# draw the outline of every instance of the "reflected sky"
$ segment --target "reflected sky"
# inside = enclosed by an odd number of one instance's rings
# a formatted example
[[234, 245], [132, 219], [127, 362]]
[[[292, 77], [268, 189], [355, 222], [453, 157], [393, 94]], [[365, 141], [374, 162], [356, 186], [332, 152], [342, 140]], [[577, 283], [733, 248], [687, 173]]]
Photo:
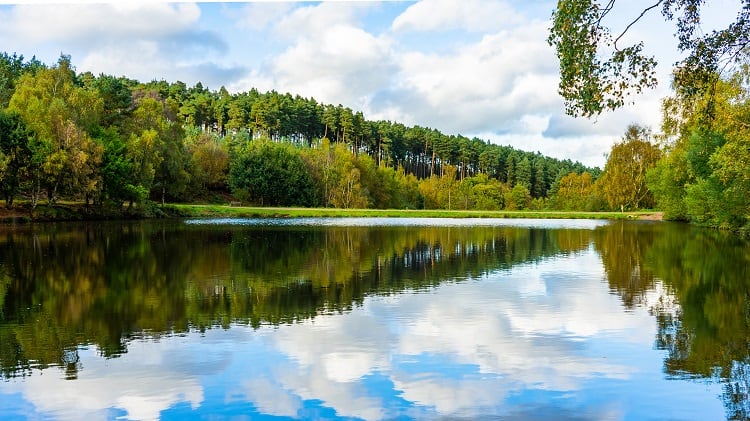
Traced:
[[203, 218], [189, 219], [184, 222], [189, 225], [256, 226], [307, 226], [370, 227], [395, 227], [408, 226], [431, 227], [512, 227], [558, 229], [592, 229], [610, 224], [609, 220], [561, 219], [546, 219], [480, 218], [411, 218], [389, 217], [347, 217], [335, 218], [323, 217], [319, 218], [311, 217], [301, 218]]
[[628, 420], [659, 419], [724, 419], [720, 385], [702, 381], [666, 380], [663, 371], [664, 352], [653, 348], [657, 328], [649, 307], [668, 298], [660, 284], [647, 295], [645, 304], [628, 310], [607, 285], [600, 258], [593, 248], [518, 266], [472, 279], [444, 283], [428, 289], [389, 295], [368, 296], [350, 311], [317, 317], [293, 324], [252, 328], [240, 325], [165, 337], [130, 341], [127, 353], [107, 360], [92, 346], [78, 349], [78, 379], [66, 381], [63, 369], [34, 370], [28, 378], [12, 378], [0, 383], [0, 407], [4, 418], [115, 419], [179, 419], [195, 417], [248, 415], [251, 419], [425, 419], [448, 418]]

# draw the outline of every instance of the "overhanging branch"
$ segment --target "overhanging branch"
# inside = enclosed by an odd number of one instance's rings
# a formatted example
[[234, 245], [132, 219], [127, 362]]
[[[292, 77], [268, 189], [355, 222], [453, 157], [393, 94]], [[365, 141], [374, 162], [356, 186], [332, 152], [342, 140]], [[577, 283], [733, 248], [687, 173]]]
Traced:
[[[616, 37], [613, 44], [615, 49], [618, 50], [617, 43], [628, 31], [632, 26], [636, 23], [647, 13], [651, 10], [659, 6], [664, 0], [659, 0], [658, 2], [650, 6], [643, 10], [639, 16], [634, 20], [624, 29], [620, 35]], [[609, 2], [612, 3], [612, 1]]]

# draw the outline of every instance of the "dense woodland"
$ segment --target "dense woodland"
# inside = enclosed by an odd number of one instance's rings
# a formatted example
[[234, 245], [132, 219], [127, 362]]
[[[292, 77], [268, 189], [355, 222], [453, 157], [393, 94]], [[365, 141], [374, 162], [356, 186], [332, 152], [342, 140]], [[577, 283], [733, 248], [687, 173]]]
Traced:
[[155, 81], [144, 83], [122, 77], [77, 73], [66, 55], [53, 66], [5, 53], [0, 56], [0, 138], [2, 191], [8, 207], [19, 197], [31, 201], [83, 200], [92, 204], [142, 204], [146, 202], [225, 200], [229, 193], [241, 201], [259, 205], [382, 208], [513, 209], [548, 207], [563, 178], [570, 174], [585, 174], [594, 181], [600, 172], [568, 160], [563, 161], [459, 135], [449, 135], [421, 126], [407, 127], [399, 122], [366, 120], [363, 114], [346, 107], [318, 103], [315, 99], [274, 92], [261, 93], [256, 90], [233, 94], [222, 88], [215, 92], [197, 84], [191, 88], [180, 82]]
[[7, 208], [19, 198], [35, 207], [41, 200], [53, 205], [61, 199], [83, 201], [89, 205], [142, 208], [165, 202], [224, 202], [232, 200], [254, 205], [365, 208], [614, 210], [663, 209], [667, 217], [733, 228], [745, 228], [750, 210], [750, 138], [750, 72], [746, 65], [727, 77], [707, 77], [701, 89], [679, 90], [664, 102], [664, 125], [658, 134], [634, 124], [612, 148], [604, 170], [459, 135], [448, 135], [434, 129], [388, 121], [369, 121], [361, 112], [286, 93], [252, 91], [231, 94], [223, 87], [214, 92], [198, 83], [191, 88], [180, 82], [153, 81], [144, 83], [122, 77], [76, 72], [69, 56], [63, 56], [52, 66], [3, 52], [0, 56], [0, 183]]

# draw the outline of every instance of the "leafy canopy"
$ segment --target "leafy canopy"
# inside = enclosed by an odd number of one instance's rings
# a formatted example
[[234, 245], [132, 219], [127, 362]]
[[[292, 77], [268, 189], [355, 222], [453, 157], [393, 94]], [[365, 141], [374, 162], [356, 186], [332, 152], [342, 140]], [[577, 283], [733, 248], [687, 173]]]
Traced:
[[704, 79], [720, 71], [726, 66], [747, 59], [750, 43], [750, 0], [743, 0], [735, 21], [723, 29], [705, 33], [701, 29], [701, 8], [706, 0], [657, 0], [629, 23], [623, 32], [614, 36], [604, 19], [613, 11], [616, 0], [607, 0], [604, 4], [597, 0], [560, 0], [553, 14], [548, 43], [556, 48], [561, 74], [559, 92], [565, 100], [566, 111], [569, 115], [590, 117], [623, 106], [627, 96], [656, 86], [655, 68], [657, 63], [654, 57], [645, 55], [643, 41], [625, 47], [618, 44], [622, 37], [646, 14], [658, 8], [666, 21], [676, 20], [676, 34], [679, 50], [689, 54], [677, 65], [675, 84], [677, 88], [690, 89], [704, 85]]
[[664, 132], [671, 140], [666, 149], [667, 154], [648, 175], [648, 186], [667, 218], [688, 220], [731, 229], [750, 228], [748, 223], [750, 212], [750, 147], [750, 65], [744, 65], [728, 77], [717, 77], [712, 90], [692, 97], [676, 94], [664, 101]]

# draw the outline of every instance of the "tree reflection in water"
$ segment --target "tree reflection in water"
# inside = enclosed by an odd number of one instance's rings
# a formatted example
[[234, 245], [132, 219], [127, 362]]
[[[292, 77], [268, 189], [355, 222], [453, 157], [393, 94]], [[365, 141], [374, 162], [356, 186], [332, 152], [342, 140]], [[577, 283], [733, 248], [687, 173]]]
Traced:
[[[366, 297], [433, 288], [444, 282], [455, 282], [594, 247], [601, 258], [610, 289], [620, 297], [626, 308], [648, 305], [659, 327], [654, 346], [665, 351], [664, 372], [669, 378], [708, 378], [725, 383], [723, 399], [729, 419], [747, 419], [750, 415], [748, 394], [750, 246], [730, 234], [665, 223], [616, 222], [593, 229], [551, 229], [504, 226], [405, 226], [359, 227], [187, 225], [172, 221], [117, 224], [63, 224], [7, 228], [0, 235], [0, 365], [4, 378], [30, 375], [34, 370], [60, 366], [68, 379], [75, 379], [80, 368], [78, 348], [94, 344], [104, 358], [124, 354], [133, 338], [152, 337], [240, 324], [253, 326], [287, 324], [326, 314], [346, 312], [361, 304]], [[658, 293], [658, 300], [646, 299]]]
[[121, 224], [63, 224], [7, 229], [0, 238], [0, 301], [1, 309], [0, 357], [4, 377], [26, 375], [32, 368], [65, 367], [70, 378], [75, 378], [77, 347], [94, 343], [106, 358], [126, 352], [128, 340], [145, 335], [151, 337], [219, 326], [227, 328], [233, 323], [253, 325], [291, 323], [325, 313], [348, 311], [370, 294], [388, 294], [433, 287], [444, 281], [464, 279], [587, 246], [584, 232], [500, 227], [288, 227], [269, 226], [243, 227], [190, 226], [167, 221]]
[[626, 306], [638, 305], [646, 294], [653, 290], [655, 279], [659, 279], [668, 290], [651, 309], [659, 326], [655, 346], [667, 352], [664, 364], [664, 373], [673, 378], [711, 378], [725, 383], [723, 399], [729, 419], [750, 419], [748, 364], [750, 360], [750, 247], [747, 242], [730, 233], [695, 228], [680, 224], [644, 224], [621, 222], [596, 231], [594, 240], [597, 250], [602, 258], [610, 287], [621, 296]]

